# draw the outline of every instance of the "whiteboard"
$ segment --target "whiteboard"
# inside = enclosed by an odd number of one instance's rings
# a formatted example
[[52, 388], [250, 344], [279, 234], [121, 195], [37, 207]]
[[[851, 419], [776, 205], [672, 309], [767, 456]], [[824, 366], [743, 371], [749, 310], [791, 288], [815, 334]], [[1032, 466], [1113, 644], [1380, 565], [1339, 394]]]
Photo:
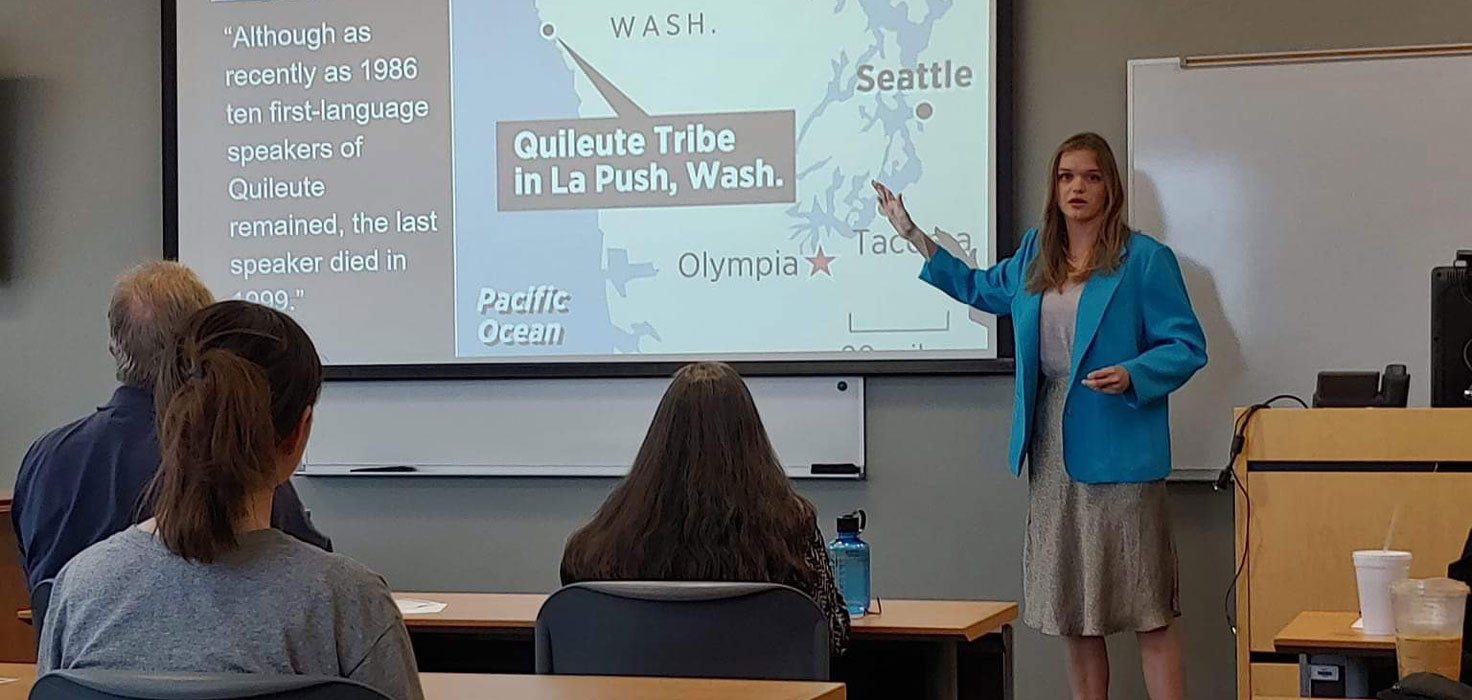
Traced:
[[[326, 384], [315, 412], [313, 431], [300, 473], [306, 475], [437, 476], [618, 476], [627, 473], [669, 379], [624, 378], [620, 379], [550, 379], [414, 382], [336, 382]], [[792, 477], [862, 478], [864, 465], [864, 383], [862, 377], [758, 377], [746, 379], [783, 466]], [[814, 474], [813, 465], [853, 465], [858, 473], [836, 475]]]
[[1131, 224], [1160, 237], [1179, 254], [1189, 292], [1207, 334], [1209, 365], [1172, 398], [1173, 449], [1177, 469], [1215, 471], [1224, 465], [1231, 437], [1231, 409], [1289, 391], [1310, 401], [1318, 370], [1383, 368], [1387, 363], [1406, 363], [1412, 379], [1411, 405], [1425, 405], [1429, 395], [1430, 278], [1432, 267], [1451, 264], [1459, 247], [1472, 247], [1472, 140], [1466, 133], [1472, 114], [1472, 56], [1182, 69], [1176, 59], [1132, 61], [1128, 67], [1128, 179]]

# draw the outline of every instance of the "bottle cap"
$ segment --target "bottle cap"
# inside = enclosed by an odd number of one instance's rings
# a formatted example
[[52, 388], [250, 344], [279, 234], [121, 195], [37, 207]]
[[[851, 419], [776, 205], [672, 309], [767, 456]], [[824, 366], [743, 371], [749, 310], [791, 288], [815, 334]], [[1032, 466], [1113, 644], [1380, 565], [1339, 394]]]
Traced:
[[839, 516], [836, 530], [841, 534], [859, 534], [866, 526], [866, 513], [861, 509]]

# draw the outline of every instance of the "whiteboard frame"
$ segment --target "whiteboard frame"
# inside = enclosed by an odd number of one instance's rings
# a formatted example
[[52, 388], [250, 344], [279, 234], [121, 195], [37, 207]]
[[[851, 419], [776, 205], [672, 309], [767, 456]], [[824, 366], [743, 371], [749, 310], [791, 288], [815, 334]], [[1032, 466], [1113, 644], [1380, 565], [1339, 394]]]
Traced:
[[[523, 466], [501, 465], [414, 465], [413, 472], [365, 472], [352, 465], [338, 464], [304, 465], [294, 474], [306, 477], [345, 478], [498, 477], [545, 478], [621, 478], [629, 473], [629, 466]], [[858, 464], [858, 474], [813, 474], [811, 467], [783, 467], [789, 478], [809, 480], [861, 481], [867, 478], [866, 465]]]
[[[307, 477], [360, 478], [489, 477], [575, 478], [621, 478], [631, 469], [629, 464], [548, 465], [544, 464], [448, 464], [429, 461], [383, 461], [367, 462], [315, 461], [313, 448], [310, 443], [294, 475]], [[835, 463], [801, 464], [784, 465], [783, 469], [790, 478], [819, 480], [860, 481], [867, 479], [868, 395], [864, 377], [850, 375], [821, 378], [840, 384], [840, 392], [858, 398], [852, 402], [857, 405], [855, 430], [858, 440], [858, 463], [836, 463], [842, 466], [851, 466], [858, 471], [851, 474], [813, 473], [816, 466], [829, 466]], [[772, 417], [765, 416], [770, 425]]]

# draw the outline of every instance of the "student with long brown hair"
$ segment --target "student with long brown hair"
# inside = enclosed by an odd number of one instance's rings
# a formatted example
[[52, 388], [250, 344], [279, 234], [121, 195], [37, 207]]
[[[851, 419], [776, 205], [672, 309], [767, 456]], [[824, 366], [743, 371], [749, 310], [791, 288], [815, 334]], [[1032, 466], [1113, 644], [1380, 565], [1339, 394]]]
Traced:
[[1175, 255], [1167, 246], [1127, 226], [1124, 188], [1112, 152], [1103, 137], [1086, 132], [1067, 139], [1054, 153], [1042, 226], [1026, 233], [1013, 256], [985, 270], [975, 270], [942, 248], [913, 222], [900, 197], [875, 181], [879, 207], [895, 229], [925, 255], [921, 278], [962, 302], [987, 312], [1012, 317], [1015, 333], [1017, 387], [1008, 460], [1017, 475], [1026, 455], [1030, 490], [1024, 569], [1025, 623], [1047, 634], [1065, 637], [1074, 698], [1092, 700], [1108, 698], [1109, 668], [1105, 636], [1120, 632], [1137, 633], [1149, 696], [1154, 700], [1179, 700], [1185, 691], [1175, 619], [1179, 615], [1177, 563], [1170, 532], [1164, 481], [1171, 468], [1167, 397], [1206, 363], [1205, 337], [1190, 303]]
[[83, 550], [57, 574], [39, 645], [38, 671], [85, 668], [166, 672], [227, 672], [334, 675], [361, 681], [398, 700], [422, 698], [408, 635], [385, 581], [355, 561], [303, 543], [271, 527], [273, 491], [290, 478], [306, 447], [323, 371], [315, 347], [301, 327], [287, 315], [257, 304], [227, 300], [196, 311], [162, 357], [155, 392], [162, 463], [153, 486], [153, 517]]
[[569, 538], [561, 564], [562, 583], [608, 580], [768, 582], [790, 585], [814, 599], [830, 620], [831, 650], [836, 656], [846, 646], [849, 618], [835, 584], [813, 505], [795, 492], [772, 447], [752, 397], [739, 375], [726, 364], [702, 362], [679, 369], [660, 402], [631, 470], [588, 523]]

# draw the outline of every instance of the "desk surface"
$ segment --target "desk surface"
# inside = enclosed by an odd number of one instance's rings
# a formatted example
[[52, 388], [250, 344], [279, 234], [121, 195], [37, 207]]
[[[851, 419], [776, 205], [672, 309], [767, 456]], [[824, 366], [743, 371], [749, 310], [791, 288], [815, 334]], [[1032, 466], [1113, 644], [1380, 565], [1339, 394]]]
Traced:
[[35, 668], [34, 664], [14, 663], [0, 663], [0, 678], [17, 680], [0, 683], [0, 700], [26, 700], [35, 679]]
[[[421, 681], [427, 700], [466, 700], [490, 697], [512, 700], [707, 700], [717, 698], [735, 700], [845, 700], [845, 687], [838, 683], [649, 678], [595, 678], [591, 677], [421, 673]], [[19, 679], [0, 685], [0, 700], [25, 700], [35, 680], [35, 665], [2, 663], [0, 667], [0, 676]]]
[[1381, 636], [1367, 635], [1351, 626], [1360, 616], [1355, 612], [1302, 612], [1274, 637], [1274, 647], [1281, 652], [1289, 652], [1331, 650], [1371, 652], [1395, 652], [1395, 636]]
[[504, 698], [508, 700], [713, 700], [845, 700], [845, 687], [839, 683], [714, 680], [701, 679], [635, 678], [469, 674], [421, 673], [421, 681], [427, 700], [447, 700], [491, 698]]
[[[931, 637], [972, 641], [995, 632], [1016, 619], [1019, 607], [1014, 603], [969, 601], [883, 600], [881, 614], [871, 614], [853, 621], [852, 633], [855, 638], [908, 637]], [[447, 603], [447, 607], [439, 613], [405, 615], [405, 623], [412, 630], [513, 630], [533, 628], [538, 611], [547, 596], [541, 594], [453, 593], [396, 592], [395, 597]]]
[[[926, 637], [972, 641], [997, 631], [1016, 620], [1019, 607], [1014, 603], [978, 601], [883, 600], [881, 614], [869, 614], [852, 622], [852, 633], [855, 638]], [[396, 598], [430, 600], [447, 604], [445, 610], [431, 614], [410, 614], [405, 616], [406, 626], [412, 630], [529, 630], [534, 628], [536, 616], [547, 596], [543, 594], [451, 593], [424, 593], [406, 592], [394, 594]], [[19, 610], [16, 617], [29, 623], [32, 619], [30, 610]]]

